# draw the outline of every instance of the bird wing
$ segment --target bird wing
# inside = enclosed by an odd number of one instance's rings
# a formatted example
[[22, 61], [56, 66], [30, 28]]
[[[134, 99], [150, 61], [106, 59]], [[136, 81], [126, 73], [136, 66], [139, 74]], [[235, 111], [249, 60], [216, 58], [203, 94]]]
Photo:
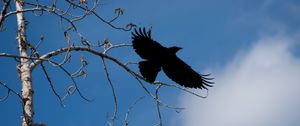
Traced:
[[206, 77], [210, 75], [202, 75], [193, 70], [192, 68], [176, 56], [175, 57], [170, 59], [168, 63], [167, 63], [162, 66], [163, 70], [168, 77], [177, 83], [183, 86], [193, 88], [198, 88], [203, 89], [201, 88], [207, 89], [207, 87], [212, 87], [213, 82], [211, 82], [212, 78], [208, 78]]
[[140, 27], [138, 32], [135, 28], [135, 32], [132, 32], [132, 41], [133, 47], [135, 50], [135, 51], [141, 58], [150, 60], [154, 60], [162, 54], [162, 50], [163, 51], [167, 49], [161, 45], [157, 42], [151, 39], [151, 31], [150, 29], [147, 33], [144, 27], [143, 30]]
[[139, 66], [140, 72], [144, 78], [150, 82], [154, 83], [152, 82], [154, 82], [156, 77], [158, 73], [161, 69], [161, 66], [158, 64], [154, 62], [150, 61], [141, 61], [140, 63], [139, 61]]

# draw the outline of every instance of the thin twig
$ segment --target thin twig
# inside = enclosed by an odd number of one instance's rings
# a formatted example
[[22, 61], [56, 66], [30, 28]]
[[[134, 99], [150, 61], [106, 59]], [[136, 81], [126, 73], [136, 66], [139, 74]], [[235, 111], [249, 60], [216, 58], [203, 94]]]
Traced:
[[0, 30], [2, 27], [2, 25], [5, 19], [5, 17], [6, 11], [9, 6], [11, 0], [5, 1], [7, 0], [3, 0], [4, 4], [4, 5], [1, 11], [0, 20]]
[[57, 93], [52, 82], [47, 71], [46, 70], [45, 66], [42, 61], [40, 65], [46, 77], [47, 81], [48, 81], [52, 91], [59, 100], [60, 103], [63, 108], [64, 106], [64, 105], [60, 95], [59, 96], [58, 91]]
[[63, 66], [59, 66], [59, 64], [53, 61], [49, 60], [49, 63], [50, 61], [53, 65], [54, 64], [60, 68], [63, 72], [67, 74], [72, 81], [75, 87], [75, 89], [78, 93], [80, 97], [89, 102], [90, 102], [94, 101], [87, 98], [84, 96], [83, 95], [79, 89], [79, 88], [76, 81], [75, 80], [71, 75], [72, 74], [68, 72]]
[[43, 34], [42, 36], [41, 34], [39, 41], [35, 46], [34, 48], [37, 50], [42, 42], [43, 42], [44, 38]]
[[118, 27], [117, 27], [111, 23], [109, 22], [111, 21], [108, 21], [103, 18], [97, 13], [93, 10], [91, 10], [87, 8], [81, 6], [81, 5], [74, 2], [70, 0], [66, 0], [66, 1], [74, 6], [75, 6], [83, 10], [84, 11], [88, 12], [92, 12], [93, 16], [94, 15], [103, 22], [111, 27], [115, 29], [126, 31], [129, 31], [133, 28], [131, 27], [127, 28], [129, 29]]
[[135, 78], [143, 89], [145, 90], [145, 92], [149, 95], [154, 99], [155, 99], [155, 97], [146, 87], [138, 77], [135, 77]]
[[110, 123], [111, 126], [114, 126], [114, 123], [117, 118], [118, 105], [117, 98], [114, 86], [110, 78], [109, 71], [108, 73], [107, 67], [105, 61], [103, 57], [101, 57], [102, 62], [103, 64], [103, 68], [106, 74], [107, 79], [111, 88], [114, 101], [114, 112], [112, 117]]
[[133, 64], [137, 65], [139, 63], [137, 62], [128, 62], [123, 65], [127, 66]]
[[1, 85], [7, 89], [8, 91], [7, 96], [3, 98], [5, 99], [3, 100], [3, 99], [2, 97], [0, 101], [3, 101], [6, 99], [7, 99], [7, 98], [10, 92], [14, 93], [16, 95], [20, 98], [21, 101], [22, 99], [22, 95], [21, 97], [20, 93], [16, 92], [15, 90], [11, 88], [6, 84], [0, 81], [0, 85]]
[[72, 77], [76, 78], [77, 77], [84, 76], [84, 79], [86, 79], [86, 75], [87, 76], [85, 72], [84, 73], [84, 69], [88, 64], [88, 62], [84, 59], [83, 55], [80, 55], [80, 60], [81, 64], [80, 68], [71, 75]]
[[206, 95], [204, 96], [198, 94], [187, 89], [188, 88], [183, 87], [173, 84], [168, 84], [161, 82], [157, 81], [153, 83], [156, 84], [167, 86], [174, 87], [176, 88], [184, 91], [191, 94], [201, 98], [207, 98], [209, 94], [209, 92], [206, 88]]
[[129, 120], [129, 115], [132, 110], [136, 104], [144, 98], [145, 98], [145, 96], [141, 96], [143, 97], [138, 98], [128, 109], [126, 113], [124, 121], [123, 126], [128, 126], [129, 123], [128, 118]]
[[[179, 112], [185, 108], [178, 107], [174, 107], [162, 102], [161, 100], [157, 99], [157, 97], [152, 94], [146, 87], [139, 78], [135, 77], [135, 78], [141, 86], [145, 91], [155, 102], [159, 102], [160, 105], [167, 108], [173, 109], [177, 112]], [[158, 85], [163, 86], [161, 84]]]
[[160, 107], [160, 102], [158, 101], [159, 97], [158, 93], [160, 88], [161, 88], [162, 85], [158, 85], [156, 88], [155, 93], [156, 104], [157, 112], [159, 120], [159, 123], [154, 126], [163, 126], [162, 117]]
[[74, 85], [70, 85], [67, 89], [67, 93], [63, 96], [62, 101], [63, 101], [69, 96], [73, 94], [76, 90]]
[[103, 54], [107, 54], [109, 50], [110, 51], [112, 49], [123, 47], [129, 46], [133, 46], [130, 44], [123, 43], [123, 44], [114, 45], [109, 47], [110, 48], [105, 49], [105, 52], [104, 50]]
[[28, 12], [41, 11], [44, 9], [40, 8], [34, 7], [36, 8], [30, 8], [24, 9], [21, 11], [13, 11], [9, 12], [4, 15], [4, 18], [6, 18], [13, 15], [20, 13]]
[[8, 97], [10, 93], [10, 90], [7, 90], [7, 94], [5, 96], [1, 97], [0, 98], [0, 102], [1, 102], [5, 101]]

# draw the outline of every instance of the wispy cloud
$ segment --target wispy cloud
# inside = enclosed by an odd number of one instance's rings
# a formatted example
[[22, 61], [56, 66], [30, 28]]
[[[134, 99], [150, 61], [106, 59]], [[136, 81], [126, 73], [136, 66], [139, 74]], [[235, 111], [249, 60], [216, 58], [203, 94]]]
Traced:
[[210, 95], [207, 99], [199, 99], [194, 97], [183, 95], [180, 100], [180, 101], [186, 109], [182, 114], [182, 125], [187, 126], [197, 126], [201, 125], [206, 126], [287, 126], [296, 126], [300, 125], [299, 116], [300, 118], [300, 76], [300, 58], [293, 55], [291, 49], [294, 45], [293, 39], [281, 36], [277, 36], [273, 37], [264, 37], [257, 41], [251, 48], [246, 51], [241, 51], [223, 70], [217, 70], [216, 81], [215, 87], [211, 88]]

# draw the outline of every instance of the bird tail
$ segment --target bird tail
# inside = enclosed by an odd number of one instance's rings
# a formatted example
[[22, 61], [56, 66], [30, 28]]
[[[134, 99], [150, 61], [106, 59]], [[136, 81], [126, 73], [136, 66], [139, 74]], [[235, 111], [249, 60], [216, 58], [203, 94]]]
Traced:
[[140, 72], [144, 78], [148, 81], [152, 83], [154, 82], [156, 77], [158, 73], [161, 69], [161, 65], [160, 65], [157, 63], [150, 61], [140, 61], [139, 64], [139, 68]]

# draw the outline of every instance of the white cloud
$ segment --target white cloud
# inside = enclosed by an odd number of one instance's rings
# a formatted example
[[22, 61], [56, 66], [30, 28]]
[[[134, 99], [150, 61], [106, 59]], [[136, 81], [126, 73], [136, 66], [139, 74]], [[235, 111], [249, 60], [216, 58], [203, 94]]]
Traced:
[[300, 58], [295, 56], [291, 53], [291, 49], [295, 44], [293, 41], [284, 37], [266, 37], [256, 42], [257, 43], [248, 50], [241, 53], [222, 70], [219, 70], [215, 76], [215, 87], [211, 88], [210, 95], [207, 99], [201, 99], [184, 94], [180, 99], [181, 104], [186, 108], [182, 113], [181, 122], [183, 126], [300, 126]]

